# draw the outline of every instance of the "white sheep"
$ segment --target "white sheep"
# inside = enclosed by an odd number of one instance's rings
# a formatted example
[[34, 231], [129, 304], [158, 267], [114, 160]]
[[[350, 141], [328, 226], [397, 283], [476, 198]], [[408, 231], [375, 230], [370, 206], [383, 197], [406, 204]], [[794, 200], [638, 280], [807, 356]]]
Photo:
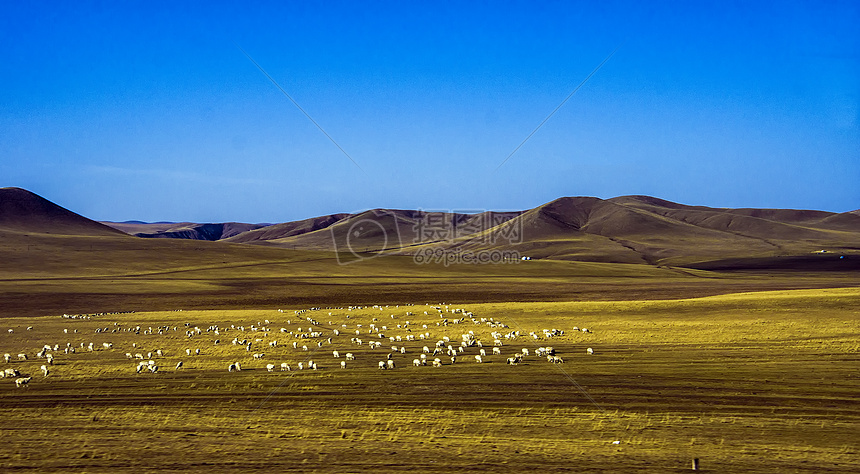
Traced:
[[334, 358], [339, 358], [340, 356], [339, 352], [335, 350], [335, 351], [332, 352]]
[[589, 355], [593, 355], [594, 353], [593, 349], [589, 347], [589, 348], [586, 349], [586, 353]]
[[6, 363], [10, 363], [11, 359], [11, 354], [7, 353], [5, 354], [4, 355], [4, 359]]
[[281, 364], [281, 371], [290, 371], [290, 366], [285, 362]]
[[492, 351], [493, 355], [501, 355], [501, 349], [498, 347], [493, 347]]
[[16, 386], [17, 387], [19, 388], [29, 384], [31, 377], [28, 377], [24, 378], [19, 378], [15, 380]]
[[42, 364], [40, 368], [43, 373], [43, 376], [47, 377], [49, 374], [49, 370], [47, 366]]
[[27, 359], [27, 355], [24, 353], [19, 353], [18, 355], [18, 359], [26, 361]]
[[385, 369], [387, 368], [386, 361], [379, 361], [378, 364], [378, 368], [381, 369]]
[[342, 369], [345, 369], [347, 366], [346, 361], [341, 361], [341, 363], [340, 364]]
[[270, 363], [266, 365], [266, 368], [268, 372], [273, 372], [276, 366], [275, 364], [271, 363]]
[[175, 370], [179, 370], [183, 366], [183, 362], [181, 361], [179, 361], [176, 366], [175, 369]]
[[483, 361], [481, 355], [475, 355], [475, 361], [478, 363], [483, 363]]
[[355, 360], [355, 356], [351, 353], [346, 353], [345, 357], [347, 361], [348, 360]]

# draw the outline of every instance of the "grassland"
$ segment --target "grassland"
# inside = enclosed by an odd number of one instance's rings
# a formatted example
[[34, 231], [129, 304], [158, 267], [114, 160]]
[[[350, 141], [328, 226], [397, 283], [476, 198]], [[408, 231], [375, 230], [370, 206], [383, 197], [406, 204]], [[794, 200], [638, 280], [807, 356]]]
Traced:
[[858, 271], [709, 271], [636, 264], [539, 260], [503, 265], [417, 265], [411, 256], [386, 255], [341, 266], [331, 252], [283, 249], [241, 244], [161, 239], [140, 239], [124, 236], [77, 236], [1, 231], [0, 240], [0, 317], [71, 313], [187, 309], [232, 309], [351, 305], [356, 304], [397, 304], [409, 301], [456, 301], [465, 303], [508, 302], [674, 299], [752, 291], [856, 286]]
[[[702, 470], [713, 472], [857, 472], [860, 434], [860, 289], [839, 288], [748, 293], [668, 300], [511, 302], [425, 305], [367, 308], [358, 310], [326, 309], [303, 313], [315, 319], [324, 337], [298, 340], [280, 330], [308, 332], [309, 323], [292, 313], [299, 306], [273, 306], [262, 309], [219, 309], [101, 315], [84, 320], [53, 316], [0, 319], [0, 352], [28, 352], [32, 359], [6, 364], [34, 377], [28, 388], [16, 389], [9, 379], [0, 384], [0, 402], [5, 409], [0, 470], [82, 471], [95, 472], [170, 470], [207, 471], [261, 469], [309, 472], [405, 471], [438, 472], [485, 471], [670, 472], [688, 469], [692, 458], [700, 458]], [[522, 336], [504, 342], [501, 353], [476, 364], [477, 347], [468, 347], [453, 366], [445, 356], [443, 368], [411, 366], [423, 347], [447, 335], [456, 343], [464, 332], [473, 331], [489, 350], [492, 331], [518, 331]], [[554, 365], [531, 354], [518, 366], [505, 365], [505, 358], [522, 349], [551, 345], [566, 362]], [[159, 373], [137, 373], [125, 353], [146, 352], [163, 349]], [[61, 344], [51, 375], [42, 378], [33, 353], [45, 344]], [[429, 339], [395, 343], [366, 333], [370, 324], [387, 325], [386, 336], [430, 333]], [[320, 370], [266, 372], [265, 364], [286, 362], [294, 366], [313, 358]], [[407, 354], [394, 354], [395, 370], [376, 369], [394, 345], [407, 347]], [[566, 335], [535, 341], [528, 333], [546, 328], [564, 329]], [[354, 352], [357, 358], [343, 371], [330, 351]], [[379, 350], [353, 344], [351, 337], [385, 341]], [[254, 341], [251, 352], [229, 342], [236, 336]], [[79, 345], [112, 342], [113, 348], [88, 352]], [[673, 271], [665, 270], [664, 284], [702, 277], [670, 275]], [[580, 274], [570, 279], [608, 278], [597, 265], [598, 275]], [[242, 372], [227, 373], [227, 363], [241, 361]], [[164, 334], [142, 334], [148, 327], [168, 327]], [[452, 311], [456, 307], [473, 312], [476, 320]], [[200, 356], [186, 356], [185, 348], [201, 348]], [[62, 353], [67, 342], [78, 349], [74, 355]], [[185, 330], [201, 327], [201, 334], [188, 338]], [[218, 335], [205, 330], [214, 324], [221, 328]], [[508, 326], [492, 328], [482, 318]], [[252, 359], [252, 352], [267, 353], [263, 359]], [[126, 331], [141, 325], [141, 334]], [[182, 359], [183, 369], [172, 368]]]

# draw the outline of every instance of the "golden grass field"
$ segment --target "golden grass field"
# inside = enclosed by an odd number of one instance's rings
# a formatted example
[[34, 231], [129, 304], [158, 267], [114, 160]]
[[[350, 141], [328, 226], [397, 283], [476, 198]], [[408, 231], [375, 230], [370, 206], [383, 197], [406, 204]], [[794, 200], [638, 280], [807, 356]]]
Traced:
[[[14, 356], [10, 366], [33, 378], [27, 388], [16, 388], [11, 379], [0, 379], [0, 402], [4, 408], [0, 471], [99, 472], [171, 470], [194, 471], [256, 470], [314, 472], [457, 472], [472, 471], [675, 472], [689, 469], [694, 457], [706, 472], [857, 472], [860, 467], [860, 288], [834, 288], [727, 294], [697, 298], [657, 300], [466, 303], [421, 300], [410, 306], [322, 309], [301, 314], [318, 322], [313, 326], [293, 312], [306, 306], [273, 306], [263, 309], [218, 309], [107, 314], [86, 319], [66, 319], [57, 314], [35, 317], [10, 317], [0, 320], [0, 351]], [[453, 366], [446, 355], [443, 367], [411, 366], [424, 347], [447, 335], [456, 345], [469, 330], [490, 350], [493, 331], [522, 333], [514, 340], [502, 339], [501, 353], [476, 364], [477, 347], [468, 347]], [[136, 360], [127, 360], [125, 352], [144, 353], [162, 349], [158, 373], [135, 373]], [[35, 353], [45, 344], [60, 344], [49, 377], [42, 376]], [[534, 355], [534, 348], [551, 345], [566, 362], [556, 365]], [[406, 347], [406, 354], [394, 353], [395, 370], [377, 369], [393, 346]], [[548, 328], [564, 329], [565, 335], [535, 341], [528, 333]], [[532, 353], [518, 366], [507, 365], [504, 360], [525, 347]], [[312, 327], [324, 336], [298, 340], [288, 333]], [[331, 350], [356, 354], [343, 370]], [[367, 332], [370, 324], [387, 326], [384, 339]], [[313, 359], [319, 370], [295, 370], [297, 363]], [[252, 351], [231, 343], [234, 337], [252, 340]], [[416, 341], [390, 342], [389, 337], [416, 335]], [[228, 363], [240, 361], [243, 371], [227, 373]], [[380, 349], [369, 349], [366, 340], [383, 341]], [[149, 328], [164, 327], [164, 334], [143, 334]], [[508, 326], [492, 329], [482, 318]], [[77, 349], [73, 355], [63, 353], [67, 342]], [[27, 362], [14, 359], [20, 351], [29, 354]], [[281, 362], [288, 362], [294, 371], [279, 371]], [[452, 310], [472, 311], [476, 321]], [[188, 349], [201, 348], [201, 355], [186, 356]], [[196, 327], [202, 332], [189, 338], [185, 332]], [[267, 372], [266, 363], [276, 363], [276, 372]], [[93, 353], [80, 346], [94, 342]], [[140, 325], [140, 335], [126, 330]], [[220, 335], [206, 329], [218, 325]]]

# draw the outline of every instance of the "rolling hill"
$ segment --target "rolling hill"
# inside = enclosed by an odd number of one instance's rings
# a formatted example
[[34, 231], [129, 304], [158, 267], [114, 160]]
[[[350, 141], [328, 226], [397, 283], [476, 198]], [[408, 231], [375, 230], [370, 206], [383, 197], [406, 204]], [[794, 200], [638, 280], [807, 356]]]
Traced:
[[[98, 311], [194, 308], [231, 308], [392, 303], [423, 301], [549, 301], [680, 298], [748, 291], [856, 286], [860, 260], [859, 213], [745, 209], [716, 209], [682, 205], [639, 196], [605, 199], [582, 197], [562, 198], [523, 212], [464, 214], [379, 209], [356, 214], [337, 214], [240, 232], [216, 241], [181, 238], [137, 238], [86, 218], [20, 188], [2, 188], [0, 196], [0, 317]], [[534, 260], [504, 265], [433, 264], [415, 265], [421, 252], [452, 254], [495, 250], [512, 251]], [[130, 226], [163, 226], [162, 232], [184, 224], [126, 222]], [[187, 238], [181, 231], [171, 235]]]
[[235, 223], [143, 223], [134, 221], [104, 225], [80, 216], [27, 191], [16, 188], [3, 188], [0, 193], [0, 227], [46, 233], [118, 235], [120, 231], [146, 238], [221, 241], [225, 243], [328, 252], [356, 256], [385, 253], [404, 255], [437, 252], [509, 251], [536, 259], [641, 264], [698, 268], [786, 268], [792, 261], [804, 268], [820, 268], [822, 260], [842, 258], [838, 268], [846, 268], [845, 254], [853, 265], [860, 250], [860, 211], [838, 213], [810, 210], [771, 209], [729, 209], [685, 205], [647, 196], [623, 196], [605, 200], [593, 197], [563, 197], [529, 210], [518, 212], [487, 212], [476, 214], [427, 212], [418, 210], [375, 209], [355, 214], [342, 213], [271, 225]]
[[131, 235], [144, 238], [164, 238], [213, 241], [222, 240], [250, 231], [266, 227], [266, 224], [254, 224], [230, 222], [226, 223], [208, 223], [202, 224], [186, 222], [180, 223], [169, 223], [165, 222], [153, 223], [147, 223], [138, 221], [116, 222], [103, 221], [101, 223]]
[[[425, 213], [421, 211], [378, 209], [352, 215], [340, 214], [276, 225], [237, 235], [227, 241], [270, 245], [289, 248], [361, 253], [386, 252], [412, 254], [436, 250], [455, 251], [507, 250], [535, 258], [565, 260], [680, 266], [699, 266], [705, 262], [810, 255], [819, 250], [854, 253], [860, 250], [860, 214], [852, 212], [838, 214], [824, 211], [776, 209], [727, 209], [685, 205], [646, 196], [625, 196], [606, 200], [592, 197], [565, 197], [523, 212], [468, 214]], [[829, 258], [817, 253], [815, 259]], [[760, 259], [754, 266], [763, 265]]]
[[124, 235], [119, 231], [75, 213], [24, 189], [12, 187], [0, 188], [0, 229], [8, 231], [30, 232], [65, 235], [114, 236]]

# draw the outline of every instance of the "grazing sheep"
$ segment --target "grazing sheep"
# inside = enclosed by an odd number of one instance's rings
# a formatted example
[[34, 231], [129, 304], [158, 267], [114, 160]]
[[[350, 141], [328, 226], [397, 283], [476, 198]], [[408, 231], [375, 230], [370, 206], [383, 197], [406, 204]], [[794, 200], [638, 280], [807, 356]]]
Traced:
[[335, 351], [332, 352], [334, 358], [339, 358], [340, 356], [339, 352], [335, 350]]
[[436, 357], [433, 361], [433, 367], [442, 367], [441, 359], [437, 358]]
[[4, 359], [6, 363], [10, 363], [11, 359], [11, 354], [7, 353], [5, 354], [4, 355]]
[[43, 373], [43, 376], [47, 377], [49, 374], [49, 370], [47, 366], [42, 364], [40, 368]]
[[18, 355], [18, 359], [26, 361], [27, 359], [27, 355], [23, 353], [19, 353]]
[[289, 371], [291, 370], [289, 365], [285, 362], [281, 364], [281, 371]]
[[378, 364], [378, 368], [381, 369], [386, 369], [387, 367], [386, 361], [379, 361]]
[[28, 377], [24, 378], [19, 378], [15, 380], [16, 386], [17, 387], [19, 388], [29, 384], [31, 377]]
[[156, 365], [150, 365], [149, 368], [150, 372], [153, 373], [157, 373], [158, 369], [158, 366]]
[[241, 371], [240, 363], [236, 362], [228, 365], [228, 372]]
[[421, 360], [416, 358], [416, 359], [413, 360], [413, 366], [417, 367], [422, 365], [422, 361]]
[[303, 370], [304, 368], [304, 366], [302, 362], [299, 362], [298, 365], [298, 370]]
[[345, 358], [346, 356], [346, 360], [355, 360], [355, 356], [351, 353], [346, 353]]
[[593, 355], [594, 353], [593, 349], [589, 347], [589, 348], [586, 349], [586, 353], [589, 355]]
[[474, 356], [477, 363], [483, 363], [482, 357], [480, 355], [476, 355]]
[[529, 349], [525, 348], [522, 349], [522, 354], [525, 356], [529, 356]]
[[492, 355], [501, 355], [501, 349], [498, 347], [493, 347], [492, 353], [494, 354]]
[[273, 372], [276, 366], [275, 364], [271, 363], [266, 365], [266, 368], [268, 372]]
[[483, 348], [479, 350], [479, 352], [480, 356], [484, 357], [486, 356], [486, 352]]
[[3, 371], [6, 377], [16, 377], [20, 376], [19, 370], [11, 368], [8, 368]]
[[256, 359], [261, 359], [266, 355], [263, 353], [255, 353], [254, 355], [253, 353], [253, 358]]
[[347, 366], [346, 361], [341, 361], [341, 363], [340, 364], [342, 369], [345, 369]]

